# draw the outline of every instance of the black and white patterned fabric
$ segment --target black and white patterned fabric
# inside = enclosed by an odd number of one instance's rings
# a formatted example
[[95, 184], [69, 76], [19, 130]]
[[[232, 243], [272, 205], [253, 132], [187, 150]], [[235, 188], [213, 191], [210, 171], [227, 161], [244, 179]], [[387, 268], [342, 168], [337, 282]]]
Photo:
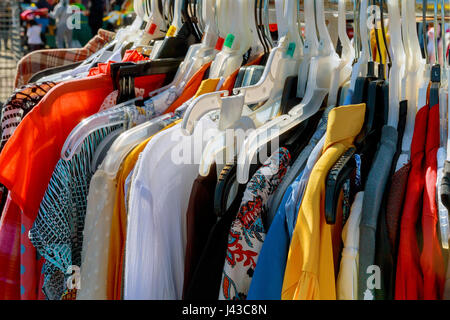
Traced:
[[90, 181], [92, 177], [91, 163], [96, 150], [100, 143], [110, 134], [117, 130], [122, 130], [122, 125], [117, 125], [98, 130], [90, 134], [83, 143], [79, 152], [69, 160], [60, 159], [56, 166], [46, 192], [40, 206], [38, 215], [29, 234], [29, 238], [37, 250], [46, 260], [43, 268], [44, 276], [44, 285], [43, 290], [48, 300], [60, 300], [70, 289], [65, 285], [73, 266], [80, 267], [84, 225]]

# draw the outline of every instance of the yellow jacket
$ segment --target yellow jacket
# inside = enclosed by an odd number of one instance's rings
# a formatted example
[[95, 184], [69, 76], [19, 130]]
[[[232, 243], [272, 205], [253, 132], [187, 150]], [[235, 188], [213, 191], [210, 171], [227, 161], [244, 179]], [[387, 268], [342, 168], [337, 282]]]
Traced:
[[324, 213], [325, 180], [330, 169], [344, 152], [352, 145], [355, 137], [361, 130], [364, 122], [365, 112], [365, 104], [336, 107], [330, 112], [327, 125], [327, 129], [324, 147], [320, 158], [312, 170], [299, 211], [297, 220], [288, 256], [285, 272], [282, 293], [282, 300], [298, 299], [303, 300], [336, 300], [335, 280], [331, 231], [331, 226], [326, 223]]

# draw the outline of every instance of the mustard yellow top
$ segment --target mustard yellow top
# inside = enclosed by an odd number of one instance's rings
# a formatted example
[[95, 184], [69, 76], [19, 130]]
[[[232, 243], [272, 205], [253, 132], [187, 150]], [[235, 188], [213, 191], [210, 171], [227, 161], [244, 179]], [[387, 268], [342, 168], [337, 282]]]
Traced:
[[[378, 31], [378, 36], [380, 47], [380, 51], [382, 56], [381, 59], [378, 51], [375, 33], [375, 29], [370, 30], [370, 37], [372, 53], [375, 62], [382, 63], [386, 65], [387, 61], [386, 59], [387, 59], [386, 47], [383, 36], [382, 29], [380, 28], [376, 30]], [[386, 33], [386, 40], [389, 44], [390, 42], [390, 38], [389, 33]]]
[[[125, 204], [125, 198], [124, 187], [126, 179], [135, 166], [140, 154], [145, 148], [148, 143], [155, 135], [153, 135], [142, 142], [129, 153], [122, 163], [116, 177], [116, 193], [110, 235], [110, 244], [108, 256], [107, 297], [108, 300], [120, 300], [122, 296], [122, 278], [126, 236], [127, 224], [127, 216]], [[170, 124], [160, 131], [168, 129], [181, 121], [180, 119]]]
[[216, 91], [217, 86], [220, 80], [221, 79], [207, 79], [202, 81], [195, 95], [194, 94], [194, 99], [203, 94], [212, 92]]
[[330, 112], [327, 127], [325, 142], [322, 154], [311, 173], [300, 208], [289, 251], [285, 272], [282, 293], [282, 300], [336, 300], [336, 295], [331, 226], [326, 223], [324, 214], [325, 180], [331, 168], [339, 158], [353, 143], [355, 137], [361, 130], [364, 122], [365, 112], [365, 104], [336, 107]]

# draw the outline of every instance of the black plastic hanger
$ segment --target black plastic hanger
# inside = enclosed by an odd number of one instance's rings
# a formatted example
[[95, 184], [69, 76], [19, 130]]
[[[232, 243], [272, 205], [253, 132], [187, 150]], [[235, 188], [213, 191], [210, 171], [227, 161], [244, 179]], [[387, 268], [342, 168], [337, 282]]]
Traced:
[[[200, 36], [196, 32], [194, 28], [187, 12], [186, 5], [187, 0], [183, 1], [182, 19], [183, 19], [181, 28], [178, 31], [176, 37], [165, 37], [162, 44], [155, 57], [155, 59], [172, 58], [185, 57], [188, 50], [190, 46], [201, 41]], [[173, 21], [174, 4], [173, 0], [166, 2], [166, 10], [164, 10], [165, 14], [170, 20], [168, 21]]]
[[[365, 163], [361, 167], [360, 180], [364, 182], [367, 175], [376, 151], [376, 147], [381, 135], [381, 129], [387, 119], [385, 112], [388, 106], [388, 99], [386, 95], [388, 94], [388, 82], [383, 78], [385, 77], [383, 60], [379, 65], [377, 78], [374, 73], [375, 61], [370, 61], [367, 76], [358, 78], [356, 83], [354, 95], [352, 98], [352, 104], [366, 103], [366, 111], [364, 124], [360, 133], [356, 138], [354, 143], [355, 147], [351, 147], [338, 159], [329, 172], [326, 180], [325, 197], [325, 216], [327, 224], [335, 224], [339, 197], [344, 183], [356, 172], [358, 164], [355, 159], [357, 153], [360, 160]], [[377, 42], [377, 51], [382, 61], [382, 57], [378, 35], [378, 30], [374, 29]], [[376, 5], [375, 0], [372, 3]], [[380, 19], [383, 20], [383, 14]], [[382, 3], [378, 4], [382, 7]]]
[[165, 80], [163, 85], [170, 83], [173, 79], [183, 59], [177, 58], [173, 58], [169, 59], [158, 59], [146, 62], [137, 63], [129, 62], [119, 63], [111, 65], [111, 75], [113, 79], [113, 85], [115, 90], [119, 90], [119, 93], [117, 103], [121, 103], [131, 99], [135, 98], [135, 92], [134, 79], [138, 77], [160, 74], [166, 74]]
[[182, 6], [182, 14], [183, 22], [186, 23], [192, 35], [195, 37], [197, 42], [201, 42], [202, 34], [199, 29], [197, 25], [198, 19], [195, 15], [195, 10], [193, 10], [193, 7], [195, 7], [197, 1], [195, 0], [184, 0]]
[[233, 202], [242, 200], [245, 191], [246, 185], [244, 184], [237, 184], [236, 179], [237, 164], [227, 164], [222, 170], [219, 176], [217, 183], [215, 192], [214, 207], [214, 212], [218, 217], [222, 217], [227, 211], [227, 205], [229, 201], [230, 196], [232, 196], [233, 187], [237, 185], [237, 189], [235, 193]]
[[[434, 47], [435, 55], [435, 63], [431, 69], [431, 83], [429, 93], [429, 108], [439, 104], [439, 92], [441, 84], [441, 68], [439, 62], [439, 56], [438, 52], [439, 52], [437, 44], [438, 43], [437, 38], [438, 38], [437, 29], [438, 25], [439, 25], [436, 12], [437, 12], [437, 8], [435, 8], [435, 23], [434, 25], [435, 33], [434, 37], [435, 41], [435, 49]], [[427, 2], [426, 0], [424, 6]], [[437, 6], [437, 3], [434, 4]], [[441, 27], [444, 28], [444, 26]]]

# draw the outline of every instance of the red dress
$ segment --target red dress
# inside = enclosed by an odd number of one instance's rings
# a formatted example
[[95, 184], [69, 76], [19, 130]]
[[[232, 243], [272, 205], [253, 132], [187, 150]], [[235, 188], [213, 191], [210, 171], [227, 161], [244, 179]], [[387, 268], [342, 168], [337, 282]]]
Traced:
[[420, 267], [420, 253], [417, 238], [416, 225], [421, 212], [422, 204], [421, 204], [424, 186], [424, 157], [429, 109], [427, 105], [419, 110], [416, 116], [415, 125], [411, 148], [411, 169], [409, 175], [404, 205], [400, 228], [400, 235], [395, 286], [395, 300], [417, 300], [423, 298], [423, 279]]
[[429, 112], [427, 136], [425, 150], [426, 155], [425, 162], [425, 185], [423, 197], [422, 227], [423, 239], [423, 246], [420, 258], [420, 264], [423, 276], [423, 298], [426, 300], [439, 300], [442, 298], [445, 279], [445, 268], [439, 241], [436, 229], [438, 221], [438, 212], [436, 200], [437, 160], [437, 152], [440, 146], [440, 126], [439, 105], [434, 105]]

